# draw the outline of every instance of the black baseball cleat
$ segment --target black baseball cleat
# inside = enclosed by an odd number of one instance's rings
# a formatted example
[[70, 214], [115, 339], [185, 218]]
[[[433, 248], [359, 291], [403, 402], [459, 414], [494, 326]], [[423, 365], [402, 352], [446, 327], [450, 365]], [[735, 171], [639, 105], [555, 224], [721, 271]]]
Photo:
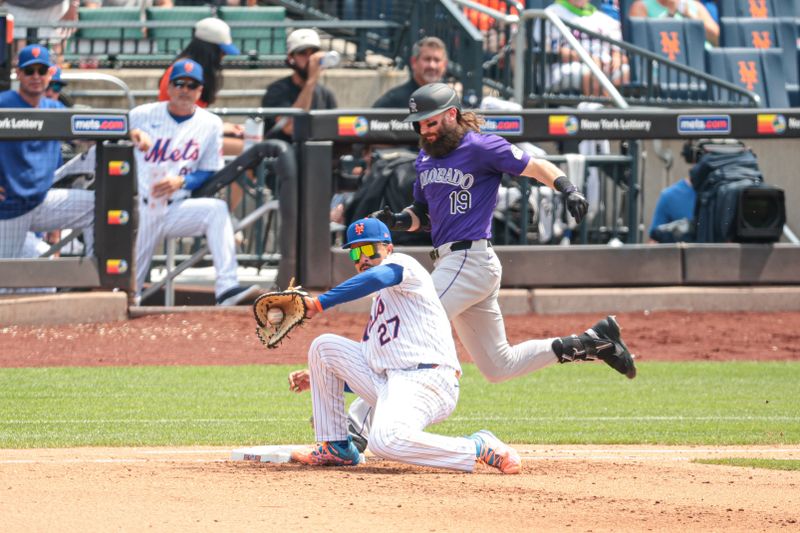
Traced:
[[552, 347], [560, 363], [586, 360], [587, 361], [599, 359], [630, 379], [636, 378], [636, 371], [634, 358], [621, 338], [620, 333], [621, 329], [614, 316], [608, 316], [580, 335], [574, 335], [557, 339], [553, 343]]
[[587, 352], [602, 360], [607, 364], [630, 379], [636, 378], [636, 368], [634, 362], [634, 358], [621, 338], [621, 328], [614, 316], [607, 316], [584, 333], [581, 337], [586, 336], [590, 337], [591, 341], [586, 343]]

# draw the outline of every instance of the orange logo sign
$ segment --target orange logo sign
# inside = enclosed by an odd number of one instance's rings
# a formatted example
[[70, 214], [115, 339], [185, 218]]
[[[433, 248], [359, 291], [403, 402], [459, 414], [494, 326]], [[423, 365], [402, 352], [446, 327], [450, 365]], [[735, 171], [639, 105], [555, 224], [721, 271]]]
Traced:
[[771, 37], [769, 31], [751, 31], [752, 39], [752, 43], [753, 47], [762, 49], [766, 49], [771, 48]]
[[359, 223], [361, 224], [356, 224], [355, 229], [355, 233], [358, 235], [362, 235], [364, 232], [365, 228], [363, 223]]
[[754, 18], [766, 18], [769, 16], [768, 11], [766, 0], [749, 0], [749, 6], [750, 16]]
[[673, 62], [680, 53], [680, 41], [677, 32], [673, 32], [661, 31], [660, 34], [661, 39], [662, 51]]
[[31, 52], [34, 58], [38, 58], [41, 54], [42, 50], [37, 46], [32, 49]]
[[740, 80], [747, 88], [749, 90], [753, 90], [754, 86], [758, 83], [758, 75], [754, 61], [738, 61]]
[[194, 67], [193, 63], [188, 63], [187, 61], [184, 66], [185, 72], [190, 73], [191, 73], [194, 68]]

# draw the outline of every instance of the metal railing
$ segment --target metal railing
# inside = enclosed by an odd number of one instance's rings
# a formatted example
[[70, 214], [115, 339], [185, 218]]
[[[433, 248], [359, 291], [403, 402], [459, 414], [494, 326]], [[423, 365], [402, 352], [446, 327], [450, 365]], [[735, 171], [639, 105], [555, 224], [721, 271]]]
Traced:
[[[684, 107], [758, 107], [762, 104], [757, 94], [701, 71], [664, 58], [652, 52], [622, 41], [617, 41], [562, 21], [549, 12], [541, 10], [527, 10], [520, 15], [520, 26], [515, 35], [513, 49], [505, 50], [507, 66], [515, 68], [513, 91], [515, 99], [527, 106], [573, 105], [587, 101], [619, 105], [619, 101], [609, 84], [613, 79], [613, 86], [630, 105]], [[581, 57], [579, 68], [575, 69], [574, 63], [563, 61], [560, 55], [549, 42], [554, 34]], [[618, 62], [599, 66], [591, 57], [598, 54], [617, 55]], [[593, 53], [586, 50], [588, 44]]]

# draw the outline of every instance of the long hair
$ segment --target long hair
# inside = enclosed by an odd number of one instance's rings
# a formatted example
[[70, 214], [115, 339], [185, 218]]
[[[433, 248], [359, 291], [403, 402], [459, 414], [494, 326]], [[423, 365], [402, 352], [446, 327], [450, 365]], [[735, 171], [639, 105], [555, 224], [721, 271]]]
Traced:
[[464, 133], [471, 130], [475, 132], [480, 132], [480, 126], [484, 124], [485, 121], [483, 117], [471, 111], [467, 111], [463, 112], [459, 111], [457, 115], [457, 124], [463, 129]]
[[192, 59], [198, 63], [203, 67], [204, 77], [204, 87], [199, 99], [210, 105], [213, 104], [219, 91], [223, 87], [222, 63], [223, 53], [218, 44], [211, 43], [195, 38], [193, 38], [183, 51], [178, 55], [177, 59]]

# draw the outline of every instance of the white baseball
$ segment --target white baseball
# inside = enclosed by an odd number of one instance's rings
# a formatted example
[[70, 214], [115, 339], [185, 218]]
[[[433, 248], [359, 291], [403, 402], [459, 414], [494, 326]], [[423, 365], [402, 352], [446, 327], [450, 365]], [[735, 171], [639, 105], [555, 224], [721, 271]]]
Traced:
[[269, 323], [274, 325], [278, 324], [282, 322], [284, 317], [284, 312], [280, 308], [274, 307], [276, 308], [270, 308], [267, 313], [267, 319]]

